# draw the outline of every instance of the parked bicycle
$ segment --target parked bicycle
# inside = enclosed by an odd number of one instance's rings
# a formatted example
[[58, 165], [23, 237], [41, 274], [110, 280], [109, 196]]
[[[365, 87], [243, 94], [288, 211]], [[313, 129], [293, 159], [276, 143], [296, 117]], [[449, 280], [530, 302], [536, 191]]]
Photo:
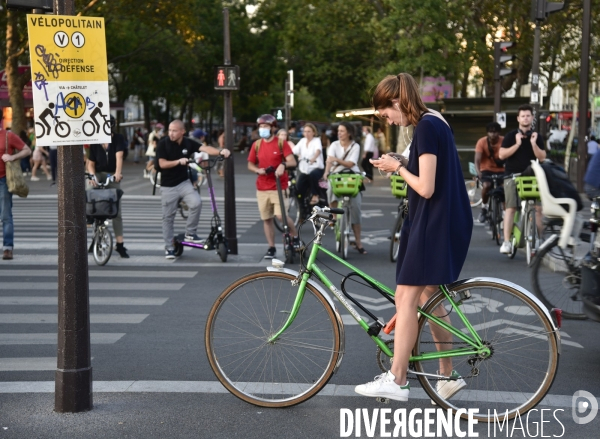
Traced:
[[[377, 364], [385, 371], [393, 359], [393, 340], [384, 341], [379, 335], [385, 321], [370, 311], [349, 293], [348, 289], [370, 288], [383, 296], [394, 309], [394, 290], [322, 247], [322, 240], [334, 214], [342, 214], [343, 209], [315, 208], [309, 220], [315, 231], [311, 252], [299, 271], [274, 266], [262, 271], [246, 275], [235, 281], [220, 294], [209, 312], [205, 332], [205, 347], [210, 365], [217, 378], [232, 394], [248, 403], [263, 407], [288, 407], [304, 402], [318, 393], [340, 367], [345, 348], [344, 323], [329, 292], [333, 294], [350, 315], [377, 345]], [[443, 409], [462, 410], [462, 418], [467, 418], [467, 409], [479, 409], [473, 415], [478, 421], [493, 422], [495, 413], [502, 413], [508, 419], [523, 415], [538, 404], [548, 392], [556, 375], [559, 356], [560, 336], [551, 314], [532, 294], [517, 285], [498, 279], [478, 277], [443, 285], [418, 311], [418, 335], [410, 361], [409, 378], [418, 379], [425, 393]], [[338, 289], [317, 264], [317, 256], [328, 256], [351, 272], [344, 276]], [[459, 398], [445, 399], [438, 391], [438, 383], [461, 379], [468, 383]], [[439, 360], [452, 358], [454, 373], [449, 377], [439, 374]], [[436, 343], [432, 331], [434, 326], [446, 336], [444, 343]], [[499, 382], [503, 394], [511, 397], [498, 397]], [[371, 319], [362, 318], [355, 306]]]
[[105, 182], [98, 182], [95, 175], [86, 173], [86, 179], [96, 181], [97, 187], [89, 191], [86, 191], [86, 215], [89, 223], [93, 225], [92, 241], [90, 247], [94, 259], [97, 265], [102, 266], [106, 264], [111, 256], [113, 248], [113, 238], [108, 226], [108, 220], [116, 217], [118, 213], [120, 199], [122, 195], [122, 191], [117, 189], [108, 189], [107, 187], [110, 182], [114, 181], [114, 175], [108, 175]]
[[510, 259], [514, 258], [518, 248], [525, 248], [526, 252], [526, 261], [529, 266], [538, 249], [539, 245], [538, 232], [536, 222], [536, 203], [540, 198], [536, 178], [531, 176], [523, 176], [514, 173], [512, 177], [515, 181], [519, 198], [521, 201], [521, 210], [515, 211], [513, 228], [511, 234], [512, 252], [507, 255]]
[[390, 180], [391, 184], [392, 195], [399, 199], [398, 211], [395, 223], [392, 230], [390, 248], [390, 260], [395, 263], [397, 260], [399, 250], [401, 231], [404, 221], [408, 216], [407, 184], [401, 176], [397, 175], [392, 175]]
[[328, 178], [333, 194], [340, 199], [338, 206], [338, 210], [342, 211], [342, 215], [335, 223], [336, 251], [340, 252], [343, 259], [347, 259], [348, 251], [350, 244], [350, 237], [352, 232], [351, 213], [352, 199], [358, 195], [364, 176], [360, 174], [348, 173], [338, 173], [334, 174], [330, 174]]

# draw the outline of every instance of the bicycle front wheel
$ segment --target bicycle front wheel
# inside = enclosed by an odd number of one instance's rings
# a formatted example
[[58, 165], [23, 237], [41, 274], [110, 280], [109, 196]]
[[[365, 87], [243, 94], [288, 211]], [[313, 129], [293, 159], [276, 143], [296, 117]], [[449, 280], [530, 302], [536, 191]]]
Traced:
[[[483, 422], [493, 422], [495, 412], [500, 420], [507, 414], [509, 420], [518, 415], [522, 416], [539, 403], [550, 389], [556, 373], [559, 357], [557, 340], [552, 323], [533, 298], [507, 284], [498, 281], [481, 279], [468, 282], [452, 288], [450, 292], [456, 294], [454, 301], [460, 301], [460, 308], [491, 352], [488, 356], [469, 355], [415, 362], [415, 368], [417, 372], [437, 375], [439, 370], [446, 377], [454, 370], [462, 378], [456, 381], [439, 379], [435, 377], [419, 375], [419, 381], [428, 395], [444, 409], [480, 409], [473, 417]], [[414, 351], [415, 355], [419, 355], [466, 347], [467, 345], [436, 324], [421, 316], [418, 325], [418, 335]], [[440, 318], [466, 334], [470, 333], [451, 304], [443, 293], [439, 293], [425, 305], [423, 310]], [[458, 394], [456, 388], [462, 386], [462, 390]]]
[[349, 209], [345, 209], [344, 208], [345, 212], [341, 218], [340, 231], [340, 250], [342, 259], [346, 260], [348, 256], [348, 251], [350, 239], [350, 220], [349, 222], [350, 213]]
[[465, 182], [466, 188], [470, 203], [471, 207], [475, 207], [481, 204], [482, 200], [481, 195], [481, 187], [477, 181], [473, 180], [466, 180]]
[[534, 260], [531, 268], [531, 280], [534, 293], [548, 309], [557, 308], [561, 309], [563, 317], [569, 319], [588, 319], [583, 310], [583, 304], [578, 294], [581, 286], [581, 272], [579, 267], [580, 261], [567, 254], [558, 245], [558, 238], [553, 243], [541, 248]]
[[396, 262], [398, 257], [400, 241], [401, 231], [403, 225], [404, 219], [403, 211], [399, 210], [395, 225], [392, 231], [390, 247], [390, 258], [391, 262]]
[[93, 252], [94, 259], [97, 265], [102, 266], [106, 264], [110, 258], [112, 252], [113, 246], [113, 241], [112, 236], [110, 232], [107, 227], [99, 227], [96, 232], [94, 239]]
[[210, 365], [218, 379], [232, 394], [249, 403], [264, 407], [287, 407], [304, 402], [319, 392], [329, 381], [339, 357], [340, 343], [340, 332], [334, 310], [326, 299], [312, 286], [307, 284], [299, 311], [293, 322], [277, 340], [269, 342], [270, 337], [278, 331], [288, 319], [298, 293], [298, 286], [292, 286], [293, 275], [279, 272], [258, 272], [246, 276], [234, 282], [218, 298], [210, 311], [206, 325], [205, 338], [206, 351]]

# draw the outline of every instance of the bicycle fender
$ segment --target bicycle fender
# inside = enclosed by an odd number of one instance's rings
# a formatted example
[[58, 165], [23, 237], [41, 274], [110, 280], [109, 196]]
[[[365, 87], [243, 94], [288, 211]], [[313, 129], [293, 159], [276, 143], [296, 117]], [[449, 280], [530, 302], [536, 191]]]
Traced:
[[[330, 305], [334, 312], [337, 322], [340, 334], [340, 350], [337, 362], [332, 373], [336, 373], [342, 361], [345, 350], [345, 335], [343, 321], [330, 295], [322, 286], [312, 279], [309, 278], [307, 283], [314, 287], [326, 300]], [[267, 267], [267, 271], [274, 272], [282, 272], [297, 277], [300, 273], [297, 271], [285, 268], [278, 268], [270, 266]]]
[[[560, 333], [549, 311], [536, 296], [524, 288], [509, 281], [503, 279], [487, 277], [477, 277], [473, 278], [469, 278], [456, 281], [454, 283], [447, 285], [448, 290], [451, 291], [455, 288], [478, 282], [491, 282], [500, 284], [511, 288], [517, 290], [526, 296], [539, 307], [550, 322], [552, 326], [557, 342], [558, 353], [561, 354], [561, 338]], [[551, 241], [552, 237], [546, 241]], [[435, 293], [434, 297], [438, 295]]]

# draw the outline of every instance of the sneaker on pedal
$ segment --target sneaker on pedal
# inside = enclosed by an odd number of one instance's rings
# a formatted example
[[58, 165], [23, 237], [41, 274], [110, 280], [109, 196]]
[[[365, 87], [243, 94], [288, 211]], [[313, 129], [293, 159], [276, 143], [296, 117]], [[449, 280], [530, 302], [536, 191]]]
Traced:
[[378, 397], [392, 399], [398, 401], [407, 401], [410, 390], [410, 385], [408, 382], [403, 386], [394, 383], [395, 377], [390, 371], [387, 372], [375, 377], [374, 381], [361, 385], [355, 386], [355, 392], [361, 395], [372, 397]]
[[273, 259], [275, 256], [276, 252], [276, 248], [274, 247], [269, 247], [268, 251], [267, 252], [264, 257], [264, 259]]
[[165, 258], [171, 260], [177, 259], [176, 258], [175, 251], [173, 250], [166, 250], [165, 253]]
[[504, 241], [501, 247], [500, 248], [500, 253], [505, 254], [511, 254], [512, 252], [512, 243], [508, 241]]
[[184, 240], [188, 242], [200, 244], [204, 243], [204, 239], [200, 238], [197, 234], [190, 234], [186, 233], [184, 239]]
[[[449, 399], [465, 387], [466, 387], [466, 383], [454, 369], [449, 377], [456, 378], [455, 380], [441, 380], [437, 381], [436, 388], [437, 392], [443, 399], [447, 400]], [[432, 400], [432, 404], [435, 405], [437, 404]]]
[[478, 218], [479, 223], [485, 223], [487, 219], [487, 209], [482, 207], [481, 210], [481, 212]]

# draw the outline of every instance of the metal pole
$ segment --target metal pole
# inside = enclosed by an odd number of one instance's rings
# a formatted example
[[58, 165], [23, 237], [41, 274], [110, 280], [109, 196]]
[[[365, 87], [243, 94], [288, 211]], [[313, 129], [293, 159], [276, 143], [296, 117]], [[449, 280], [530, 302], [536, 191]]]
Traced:
[[591, 0], [583, 0], [582, 46], [579, 91], [578, 143], [577, 154], [578, 158], [577, 171], [577, 188], [579, 192], [583, 192], [584, 188], [584, 176], [586, 171], [587, 153], [587, 147], [586, 138], [588, 125], [587, 122], [587, 116], [589, 104], [589, 65], [590, 37], [591, 5]]
[[[224, 91], [224, 139], [225, 147], [232, 153], [228, 159], [224, 161], [225, 177], [224, 193], [225, 201], [225, 235], [228, 242], [229, 253], [238, 255], [236, 217], [235, 194], [234, 164], [233, 143], [233, 116], [231, 91]], [[224, 65], [231, 65], [230, 43], [229, 20], [229, 13], [228, 8], [223, 8], [224, 28]]]
[[[55, 411], [60, 413], [90, 411], [93, 405], [92, 390], [92, 373], [90, 343], [89, 292], [87, 244], [87, 228], [85, 216], [85, 189], [83, 145], [66, 145], [58, 147], [58, 166], [57, 170], [58, 190], [58, 332], [57, 367], [55, 375]], [[54, 0], [54, 11], [56, 15], [74, 15], [74, 0]]]
[[289, 131], [290, 125], [291, 114], [290, 103], [290, 84], [289, 79], [286, 79], [285, 84], [285, 129]]
[[501, 66], [500, 67], [501, 46], [501, 42], [494, 42], [494, 59], [496, 64], [495, 67], [495, 74], [494, 81], [495, 79], [494, 100], [494, 108], [493, 121], [497, 121], [497, 115], [501, 110], [501, 85], [502, 79], [499, 74]]
[[537, 120], [539, 113], [540, 102], [539, 85], [539, 73], [540, 51], [540, 30], [541, 22], [536, 20], [536, 25], [534, 37], [533, 64], [532, 62], [532, 79], [530, 93], [530, 103], [533, 108], [533, 120], [531, 129], [535, 131], [537, 124]]

